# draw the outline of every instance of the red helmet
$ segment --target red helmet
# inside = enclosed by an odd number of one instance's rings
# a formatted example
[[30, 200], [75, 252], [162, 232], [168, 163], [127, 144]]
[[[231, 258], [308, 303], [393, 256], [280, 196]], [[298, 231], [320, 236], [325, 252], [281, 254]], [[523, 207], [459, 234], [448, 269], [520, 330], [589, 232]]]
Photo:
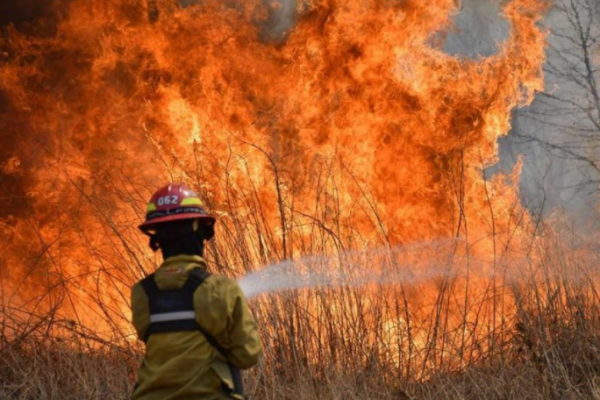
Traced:
[[213, 226], [217, 220], [204, 209], [204, 205], [197, 194], [185, 185], [171, 183], [156, 192], [151, 199], [147, 206], [145, 222], [138, 227], [145, 233], [155, 230], [157, 224], [178, 220], [197, 219], [203, 224]]

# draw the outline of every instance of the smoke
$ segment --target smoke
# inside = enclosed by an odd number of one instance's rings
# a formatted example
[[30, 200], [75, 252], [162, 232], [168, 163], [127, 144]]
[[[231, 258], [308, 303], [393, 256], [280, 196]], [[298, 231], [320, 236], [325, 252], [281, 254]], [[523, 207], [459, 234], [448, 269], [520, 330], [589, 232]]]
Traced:
[[524, 160], [520, 188], [522, 198], [531, 210], [542, 215], [548, 215], [558, 211], [564, 212], [584, 234], [591, 228], [598, 228], [598, 193], [600, 149], [597, 145], [596, 138], [600, 132], [600, 108], [596, 101], [598, 90], [596, 84], [600, 78], [598, 56], [600, 49], [597, 40], [600, 30], [600, 5], [586, 0], [559, 1], [542, 22], [548, 33], [545, 72], [545, 93], [540, 93], [529, 108], [516, 112], [513, 118], [513, 128], [510, 135], [501, 142], [502, 167], [508, 167], [520, 157]]
[[[598, 124], [600, 117], [596, 105], [590, 100], [594, 98], [594, 79], [590, 80], [586, 70], [577, 24], [582, 26], [584, 33], [589, 26], [592, 61], [595, 53], [595, 81], [600, 78], [598, 71], [598, 52], [600, 48], [597, 39], [600, 29], [600, 6], [584, 0], [570, 2], [559, 1], [547, 14], [542, 23], [549, 34], [546, 53], [545, 82], [545, 93], [538, 93], [535, 100], [529, 108], [515, 111], [512, 120], [512, 129], [508, 136], [499, 138], [500, 151], [498, 164], [488, 169], [489, 176], [510, 171], [522, 159], [522, 170], [519, 187], [522, 201], [532, 213], [546, 216], [557, 211], [565, 211], [571, 220], [585, 229], [590, 229], [590, 222], [597, 221], [598, 191], [600, 150], [593, 137], [599, 133]], [[446, 33], [443, 49], [446, 53], [457, 57], [476, 58], [493, 56], [509, 35], [510, 25], [502, 15], [499, 1], [464, 0], [453, 20], [454, 29]]]
[[261, 25], [262, 30], [261, 35], [261, 39], [268, 41], [279, 41], [285, 38], [286, 34], [294, 27], [298, 16], [298, 6], [296, 0], [279, 0], [275, 1], [269, 0], [263, 0], [263, 2], [269, 11], [269, 16]]
[[[261, 0], [263, 9], [254, 16], [255, 21], [260, 28], [260, 37], [262, 41], [269, 42], [279, 43], [284, 41], [289, 33], [294, 27], [299, 16], [301, 7], [296, 0]], [[181, 7], [185, 8], [200, 4], [201, 0], [178, 0]], [[235, 0], [232, 5], [234, 8], [241, 9], [247, 8], [250, 2], [242, 0]], [[306, 5], [302, 1], [302, 6]]]
[[501, 9], [499, 1], [491, 0], [463, 0], [453, 20], [454, 28], [448, 32], [442, 49], [448, 54], [459, 57], [466, 57], [473, 58], [490, 56], [494, 54], [498, 51], [499, 47], [510, 35], [510, 26], [508, 22], [501, 14]]

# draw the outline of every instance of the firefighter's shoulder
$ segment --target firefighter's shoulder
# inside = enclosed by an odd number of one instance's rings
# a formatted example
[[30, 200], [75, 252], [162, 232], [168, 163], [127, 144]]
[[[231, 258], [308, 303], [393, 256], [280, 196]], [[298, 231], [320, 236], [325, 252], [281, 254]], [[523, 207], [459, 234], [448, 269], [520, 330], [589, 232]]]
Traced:
[[221, 297], [234, 297], [243, 296], [243, 293], [238, 283], [235, 279], [223, 275], [215, 274], [211, 274], [206, 280], [204, 284], [210, 289], [214, 291], [214, 295]]

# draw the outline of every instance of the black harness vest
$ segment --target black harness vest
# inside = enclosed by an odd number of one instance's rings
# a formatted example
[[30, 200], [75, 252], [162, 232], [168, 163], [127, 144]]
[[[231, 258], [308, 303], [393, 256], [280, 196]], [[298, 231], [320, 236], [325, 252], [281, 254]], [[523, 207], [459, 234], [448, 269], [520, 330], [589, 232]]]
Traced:
[[196, 322], [193, 297], [195, 291], [210, 275], [207, 271], [197, 268], [191, 271], [185, 284], [180, 288], [174, 289], [160, 290], [157, 285], [153, 273], [141, 281], [141, 284], [144, 289], [149, 300], [150, 318], [150, 324], [143, 339], [146, 343], [152, 334], [177, 332], [184, 331], [203, 331]]
[[[146, 344], [152, 334], [188, 331], [199, 331], [213, 347], [227, 358], [227, 352], [217, 341], [214, 337], [204, 330], [196, 321], [194, 303], [194, 294], [197, 288], [203, 284], [210, 274], [203, 269], [197, 268], [191, 271], [185, 284], [180, 288], [163, 290], [159, 289], [152, 274], [142, 280], [141, 284], [149, 300], [150, 322], [143, 339]], [[235, 387], [232, 393], [243, 396], [243, 389], [240, 371], [229, 363], [230, 369]]]

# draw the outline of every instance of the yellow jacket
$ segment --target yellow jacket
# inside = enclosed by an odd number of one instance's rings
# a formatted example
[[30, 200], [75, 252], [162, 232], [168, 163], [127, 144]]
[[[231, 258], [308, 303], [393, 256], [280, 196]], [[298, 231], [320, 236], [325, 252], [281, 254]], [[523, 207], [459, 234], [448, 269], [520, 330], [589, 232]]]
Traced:
[[[228, 353], [222, 356], [205, 338], [199, 331], [192, 331], [152, 334], [146, 344], [146, 353], [138, 374], [138, 380], [133, 395], [133, 400], [216, 400], [236, 398], [227, 395], [222, 384], [233, 389], [233, 381], [227, 362], [240, 369], [246, 369], [255, 365], [262, 353], [262, 347], [258, 330], [241, 289], [234, 280], [218, 275], [211, 275], [194, 292], [194, 305], [196, 322], [215, 338]], [[160, 290], [181, 288], [187, 280], [189, 272], [195, 268], [206, 269], [206, 262], [199, 256], [180, 255], [168, 258], [155, 273], [155, 282]], [[149, 300], [139, 281], [132, 289], [132, 301], [133, 323], [138, 335], [142, 340], [150, 322]]]

